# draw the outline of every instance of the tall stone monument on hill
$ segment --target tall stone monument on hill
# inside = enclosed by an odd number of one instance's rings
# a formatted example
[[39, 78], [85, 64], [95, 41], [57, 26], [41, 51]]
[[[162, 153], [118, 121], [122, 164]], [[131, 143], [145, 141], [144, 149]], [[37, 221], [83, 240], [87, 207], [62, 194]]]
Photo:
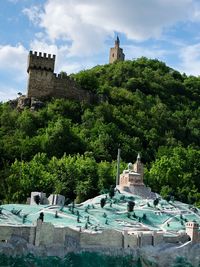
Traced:
[[196, 243], [200, 242], [200, 238], [199, 225], [198, 223], [194, 221], [189, 221], [191, 222], [187, 222], [186, 225], [186, 232], [187, 234], [190, 238], [192, 243]]
[[109, 63], [112, 63], [116, 61], [124, 61], [125, 57], [124, 52], [123, 54], [123, 50], [124, 49], [120, 48], [120, 41], [118, 35], [117, 38], [115, 41], [115, 47], [111, 48], [110, 49]]
[[144, 177], [144, 166], [141, 160], [140, 154], [138, 154], [136, 162], [134, 164], [130, 163], [128, 165], [128, 169], [124, 170], [122, 174], [120, 175], [119, 184], [117, 187], [119, 190], [128, 192], [141, 197], [146, 198], [151, 198], [155, 199], [156, 197], [155, 193], [151, 192], [151, 189], [145, 186], [143, 179]]

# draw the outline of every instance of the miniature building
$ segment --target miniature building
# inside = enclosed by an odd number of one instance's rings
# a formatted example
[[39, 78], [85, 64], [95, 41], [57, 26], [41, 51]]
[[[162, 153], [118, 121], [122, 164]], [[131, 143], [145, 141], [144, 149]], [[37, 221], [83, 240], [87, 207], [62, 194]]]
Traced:
[[129, 163], [128, 166], [128, 170], [124, 170], [122, 174], [120, 176], [119, 183], [120, 184], [116, 187], [120, 190], [135, 194], [140, 196], [144, 198], [156, 198], [156, 197], [155, 193], [151, 192], [150, 188], [146, 187], [143, 181], [144, 173], [144, 167], [142, 162], [141, 161], [140, 154], [138, 154], [136, 162], [135, 162], [133, 166], [132, 163]]
[[186, 225], [186, 232], [187, 234], [190, 238], [193, 244], [194, 243], [198, 243], [200, 240], [199, 228], [199, 224], [195, 222], [187, 222]]
[[58, 205], [63, 206], [65, 203], [65, 197], [63, 195], [57, 194], [51, 194], [48, 198], [49, 204], [52, 205]]
[[[58, 205], [63, 206], [65, 203], [65, 197], [63, 195], [57, 194], [51, 194], [47, 199], [46, 194], [47, 193], [39, 192], [31, 192], [31, 198], [28, 198], [27, 201], [30, 205], [36, 204], [41, 204]], [[39, 203], [37, 203], [36, 197], [37, 198], [39, 198]]]
[[39, 196], [39, 203], [42, 204], [47, 204], [48, 202], [47, 198], [46, 197], [46, 193], [40, 192], [31, 192], [30, 206], [31, 205], [37, 204], [36, 201], [36, 197]]
[[144, 185], [143, 180], [143, 173], [144, 173], [143, 169], [143, 165], [141, 162], [140, 156], [138, 153], [137, 160], [133, 166], [132, 167], [132, 163], [129, 163], [128, 166], [128, 170], [124, 170], [122, 175], [120, 175], [120, 186], [129, 186], [127, 187], [138, 185]]
[[111, 48], [110, 50], [109, 63], [112, 63], [118, 60], [119, 61], [124, 61], [125, 57], [124, 52], [123, 54], [123, 50], [124, 49], [120, 48], [120, 41], [118, 35], [117, 38], [115, 41], [115, 47]]
[[28, 81], [27, 96], [28, 98], [45, 99], [53, 97], [58, 98], [64, 98], [71, 99], [79, 101], [84, 101], [90, 103], [96, 101], [96, 96], [89, 91], [83, 90], [79, 87], [75, 81], [65, 74], [66, 75], [58, 74], [54, 73], [55, 60], [56, 56], [44, 53], [44, 54], [30, 51], [28, 58], [28, 62], [27, 71], [29, 75]]

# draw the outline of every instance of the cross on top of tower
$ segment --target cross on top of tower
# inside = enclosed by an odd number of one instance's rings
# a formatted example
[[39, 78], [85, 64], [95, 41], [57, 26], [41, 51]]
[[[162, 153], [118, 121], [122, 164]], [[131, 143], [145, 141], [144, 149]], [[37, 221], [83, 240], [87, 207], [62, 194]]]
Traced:
[[115, 46], [118, 46], [119, 48], [120, 44], [120, 41], [118, 35], [117, 36], [117, 37], [115, 41]]

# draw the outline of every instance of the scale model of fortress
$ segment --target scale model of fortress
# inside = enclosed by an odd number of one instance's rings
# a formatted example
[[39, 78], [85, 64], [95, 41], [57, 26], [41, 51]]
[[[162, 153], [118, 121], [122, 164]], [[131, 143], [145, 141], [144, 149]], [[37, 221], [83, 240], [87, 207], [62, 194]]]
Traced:
[[[54, 255], [66, 255], [63, 253], [85, 250], [109, 251], [127, 249], [136, 249], [145, 246], [165, 246], [171, 246], [175, 249], [200, 243], [199, 220], [200, 209], [193, 210], [186, 204], [179, 202], [170, 203], [160, 199], [161, 203], [158, 208], [153, 206], [154, 198], [158, 196], [147, 188], [143, 182], [144, 170], [139, 153], [136, 161], [133, 165], [128, 163], [128, 170], [124, 170], [120, 176], [114, 198], [108, 198], [106, 194], [101, 195], [77, 205], [71, 204], [64, 206], [64, 196], [52, 194], [47, 200], [45, 192], [32, 192], [31, 197], [29, 200], [30, 205], [16, 204], [7, 204], [0, 206], [0, 246], [7, 248], [14, 242], [22, 240], [33, 252], [33, 246], [45, 250]], [[135, 202], [134, 212], [127, 212], [127, 205], [133, 197]], [[36, 203], [35, 196], [40, 195], [40, 204]], [[101, 201], [103, 197], [106, 202], [104, 207], [101, 206]], [[42, 219], [37, 217], [41, 212], [43, 215]], [[23, 219], [25, 214], [28, 219]], [[190, 221], [193, 217], [194, 221]]]

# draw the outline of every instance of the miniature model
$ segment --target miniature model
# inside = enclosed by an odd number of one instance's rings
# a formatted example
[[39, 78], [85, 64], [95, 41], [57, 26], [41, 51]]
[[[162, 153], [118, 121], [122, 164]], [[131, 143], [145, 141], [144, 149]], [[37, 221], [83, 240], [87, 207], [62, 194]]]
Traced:
[[73, 203], [64, 206], [65, 196], [57, 195], [52, 195], [47, 199], [45, 193], [37, 192], [32, 192], [30, 200], [31, 205], [15, 204], [6, 204], [0, 206], [0, 242], [11, 242], [13, 237], [25, 240], [30, 244], [39, 247], [57, 246], [66, 250], [74, 251], [80, 249], [91, 249], [95, 248], [100, 250], [108, 247], [114, 249], [119, 249], [136, 248], [146, 246], [171, 245], [176, 244], [177, 248], [188, 245], [192, 246], [200, 242], [199, 223], [200, 225], [200, 211], [197, 207], [194, 212], [190, 205], [176, 201], [168, 201], [153, 193], [144, 185], [144, 168], [139, 153], [136, 162], [128, 164], [128, 169], [123, 171], [120, 177], [116, 191], [114, 185], [108, 194], [101, 195], [77, 205]]
[[129, 163], [128, 165], [128, 169], [123, 171], [123, 172], [120, 176], [119, 183], [120, 184], [116, 187], [120, 190], [128, 192], [139, 196], [145, 198], [156, 198], [156, 194], [152, 192], [151, 192], [150, 188], [146, 187], [143, 181], [144, 175], [144, 167], [142, 161], [141, 163], [141, 159], [140, 154], [138, 154], [136, 162], [132, 165], [132, 163]]

